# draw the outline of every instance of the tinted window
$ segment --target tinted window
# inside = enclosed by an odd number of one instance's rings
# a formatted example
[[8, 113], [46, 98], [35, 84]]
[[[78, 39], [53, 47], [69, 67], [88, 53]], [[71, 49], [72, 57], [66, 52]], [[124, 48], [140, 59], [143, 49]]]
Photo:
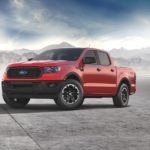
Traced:
[[102, 65], [110, 65], [110, 61], [108, 56], [107, 53], [98, 51], [98, 54], [101, 66]]
[[59, 49], [49, 50], [42, 53], [35, 57], [34, 60], [64, 60], [73, 61], [78, 59], [83, 50], [84, 49], [79, 49], [76, 48], [72, 49]]
[[87, 57], [94, 57], [96, 61], [96, 63], [92, 63], [95, 64], [97, 64], [97, 60], [95, 53], [93, 50], [89, 50], [89, 52], [88, 50], [84, 56], [84, 58]]

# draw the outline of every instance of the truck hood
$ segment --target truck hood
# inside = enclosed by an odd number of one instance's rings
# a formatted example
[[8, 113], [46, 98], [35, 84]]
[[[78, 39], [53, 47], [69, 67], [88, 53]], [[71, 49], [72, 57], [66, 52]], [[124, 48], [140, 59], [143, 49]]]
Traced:
[[41, 67], [48, 66], [52, 66], [67, 65], [71, 65], [75, 63], [74, 61], [59, 60], [44, 60], [38, 61], [32, 60], [34, 61], [30, 61], [15, 63], [11, 64], [7, 67], [12, 67], [27, 66], [37, 66]]

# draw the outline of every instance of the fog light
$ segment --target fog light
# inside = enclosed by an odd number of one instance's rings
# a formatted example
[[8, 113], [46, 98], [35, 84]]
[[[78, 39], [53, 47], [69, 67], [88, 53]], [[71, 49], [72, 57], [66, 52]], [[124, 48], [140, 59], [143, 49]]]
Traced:
[[56, 86], [56, 84], [54, 83], [50, 83], [49, 82], [48, 87], [52, 88]]

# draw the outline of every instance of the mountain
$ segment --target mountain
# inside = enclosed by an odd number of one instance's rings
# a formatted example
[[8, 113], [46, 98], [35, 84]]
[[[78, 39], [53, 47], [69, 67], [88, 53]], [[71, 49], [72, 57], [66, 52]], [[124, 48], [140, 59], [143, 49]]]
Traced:
[[118, 58], [123, 58], [128, 59], [135, 58], [139, 57], [144, 60], [149, 61], [150, 55], [150, 47], [146, 48], [144, 48], [131, 50], [123, 49], [125, 48], [115, 49], [111, 50], [110, 53], [113, 57]]
[[28, 50], [30, 49], [21, 48], [23, 49], [14, 49], [13, 52], [17, 54], [21, 55], [25, 53], [29, 53], [34, 51], [32, 50]]
[[65, 42], [60, 42], [62, 43], [56, 44], [48, 45], [40, 49], [34, 50], [24, 49], [26, 48], [18, 49], [14, 49], [13, 52], [17, 54], [22, 55], [26, 53], [26, 54], [31, 53], [31, 54], [36, 53], [38, 53], [48, 50], [60, 48], [72, 48], [76, 47], [74, 46], [69, 43]]
[[[122, 48], [118, 49], [113, 49], [109, 52], [111, 56], [112, 56], [115, 63], [115, 64], [119, 65], [119, 66], [136, 68], [144, 70], [150, 70], [150, 51], [150, 47], [146, 48], [145, 48], [130, 50]], [[12, 63], [19, 61], [25, 61], [29, 58], [33, 58], [34, 57], [41, 52], [45, 51], [46, 50], [61, 48], [72, 48], [76, 47], [74, 46], [69, 43], [65, 42], [62, 42], [58, 44], [54, 44], [46, 46], [41, 49], [37, 50], [21, 49], [19, 49], [11, 51], [0, 51], [0, 56], [1, 64], [5, 64]]]
[[146, 69], [149, 70], [150, 68], [150, 64], [149, 66], [150, 62], [150, 47], [146, 48], [143, 48], [139, 49], [129, 50], [122, 48], [118, 49], [114, 49], [110, 51], [111, 56], [114, 58], [116, 64], [118, 64], [120, 66], [129, 67], [136, 68], [144, 70]]
[[55, 44], [46, 46], [43, 48], [38, 50], [34, 50], [24, 49], [25, 48], [21, 49], [17, 49], [10, 51], [0, 51], [0, 57], [1, 63], [0, 65], [11, 63], [21, 61], [25, 61], [30, 58], [33, 58], [38, 54], [46, 50], [61, 48], [71, 48], [76, 47], [66, 42], [62, 42], [59, 44]]
[[51, 49], [64, 48], [72, 48], [76, 47], [66, 42], [62, 42], [59, 44], [55, 44], [49, 45], [45, 47], [44, 46], [41, 50], [40, 48], [40, 51], [50, 50]]
[[3, 51], [1, 51], [0, 54], [1, 65], [4, 64], [6, 64], [14, 62], [20, 61], [24, 58], [19, 55], [13, 52]]

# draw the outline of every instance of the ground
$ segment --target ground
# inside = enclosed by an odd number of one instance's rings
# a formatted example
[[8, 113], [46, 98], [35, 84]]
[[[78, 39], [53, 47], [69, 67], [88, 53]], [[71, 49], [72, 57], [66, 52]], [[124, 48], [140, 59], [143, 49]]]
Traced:
[[112, 104], [112, 99], [86, 99], [84, 104], [79, 110], [69, 111], [62, 111], [54, 104], [52, 100], [32, 100], [26, 108], [17, 110], [9, 108], [8, 106], [4, 104], [1, 97], [0, 112], [0, 150], [68, 150], [136, 150], [150, 150], [150, 98], [149, 100], [150, 92], [150, 77], [139, 77], [137, 83], [137, 94], [130, 97], [129, 107], [125, 108], [115, 108]]

